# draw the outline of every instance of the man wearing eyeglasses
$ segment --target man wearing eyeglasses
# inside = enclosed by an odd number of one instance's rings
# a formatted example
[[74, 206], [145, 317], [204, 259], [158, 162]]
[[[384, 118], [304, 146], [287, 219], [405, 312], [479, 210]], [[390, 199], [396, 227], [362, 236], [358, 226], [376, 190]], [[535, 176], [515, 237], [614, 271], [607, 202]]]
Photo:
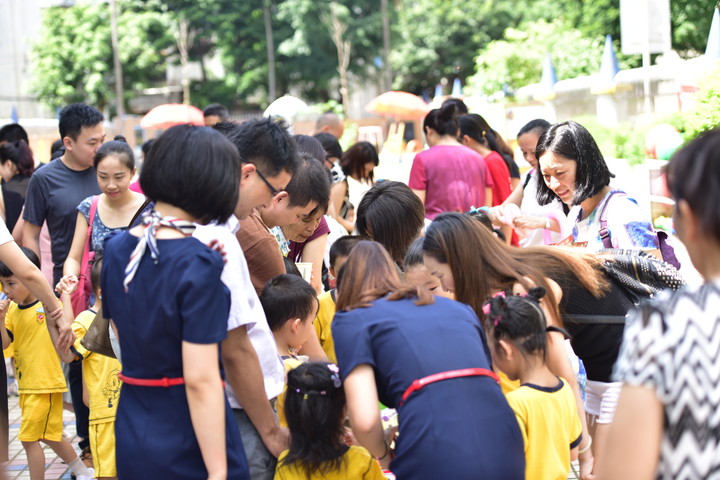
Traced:
[[226, 391], [242, 437], [243, 445], [248, 461], [251, 479], [257, 480], [273, 479], [277, 455], [289, 447], [289, 431], [279, 426], [273, 407], [275, 398], [281, 393], [284, 385], [284, 367], [278, 357], [274, 340], [249, 274], [247, 262], [235, 235], [239, 219], [246, 219], [255, 209], [271, 205], [274, 198], [281, 194], [290, 181], [298, 166], [296, 147], [284, 124], [274, 122], [268, 119], [258, 119], [241, 123], [222, 122], [214, 127], [226, 136], [238, 149], [242, 161], [239, 199], [234, 216], [226, 225], [211, 225], [197, 227], [194, 236], [206, 243], [214, 240], [224, 244], [227, 262], [221, 277], [231, 294], [231, 307], [228, 322], [228, 335], [222, 345], [222, 355], [227, 381]]

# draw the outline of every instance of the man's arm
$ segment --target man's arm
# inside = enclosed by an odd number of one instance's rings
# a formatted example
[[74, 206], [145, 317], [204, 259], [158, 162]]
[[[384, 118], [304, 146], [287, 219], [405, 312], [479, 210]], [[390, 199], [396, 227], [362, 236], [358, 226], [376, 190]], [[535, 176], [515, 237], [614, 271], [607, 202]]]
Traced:
[[228, 332], [228, 337], [222, 342], [222, 356], [227, 379], [237, 398], [271, 454], [278, 457], [282, 451], [289, 448], [289, 431], [285, 428], [280, 427], [274, 413], [266, 396], [263, 375], [257, 354], [249, 338], [245, 326], [241, 326]]
[[23, 221], [23, 229], [22, 244], [26, 247], [33, 251], [40, 258], [40, 253], [39, 240], [41, 229], [42, 227], [34, 224], [28, 221]]

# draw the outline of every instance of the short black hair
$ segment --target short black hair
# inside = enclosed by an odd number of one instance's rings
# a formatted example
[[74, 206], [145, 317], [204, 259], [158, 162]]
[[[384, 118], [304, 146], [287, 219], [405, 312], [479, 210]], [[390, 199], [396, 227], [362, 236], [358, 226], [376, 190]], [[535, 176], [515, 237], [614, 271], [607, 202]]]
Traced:
[[154, 138], [146, 141], [142, 144], [141, 149], [143, 155], [143, 159], [145, 159], [149, 153], [155, 141], [155, 139]]
[[327, 170], [321, 160], [317, 159], [309, 153], [301, 153], [299, 156], [299, 165], [285, 189], [288, 195], [288, 207], [304, 207], [314, 200], [318, 205], [313, 211], [321, 210], [326, 211], [329, 203], [331, 183]]
[[343, 154], [342, 148], [337, 138], [333, 135], [329, 133], [325, 132], [320, 132], [313, 135], [322, 145], [325, 150], [326, 154], [326, 158], [330, 157], [341, 158]]
[[294, 261], [286, 256], [283, 256], [283, 260], [285, 268], [285, 273], [290, 275], [294, 275], [302, 278], [302, 274]]
[[285, 170], [293, 174], [297, 167], [297, 151], [296, 146], [287, 129], [287, 124], [282, 121], [277, 121], [267, 118], [249, 120], [240, 124], [232, 122], [220, 122], [213, 127], [230, 140], [237, 149], [243, 162], [255, 164], [266, 176], [273, 177]]
[[464, 115], [469, 113], [469, 110], [467, 106], [464, 101], [458, 98], [451, 97], [446, 99], [441, 105], [441, 108], [447, 105], [454, 105], [457, 115]]
[[288, 320], [299, 318], [303, 320], [312, 313], [317, 303], [316, 291], [309, 283], [297, 275], [287, 274], [282, 274], [274, 277], [266, 283], [260, 298], [271, 331], [278, 331]]
[[357, 208], [356, 227], [360, 235], [366, 239], [373, 240], [383, 245], [396, 263], [401, 266], [408, 247], [413, 240], [419, 235], [424, 225], [425, 211], [423, 204], [417, 195], [404, 183], [393, 181], [385, 181], [377, 184], [367, 191]]
[[29, 138], [27, 132], [20, 124], [16, 123], [7, 124], [0, 128], [0, 143], [5, 142], [11, 143], [22, 140], [29, 144]]
[[203, 111], [203, 117], [214, 116], [219, 116], [220, 121], [224, 121], [228, 120], [229, 116], [229, 111], [226, 107], [218, 103], [214, 103], [207, 106]]
[[135, 167], [135, 163], [134, 152], [125, 139], [125, 137], [118, 135], [111, 141], [105, 143], [100, 146], [94, 156], [93, 163], [95, 168], [97, 168], [100, 162], [109, 155], [116, 155], [124, 165], [132, 171]]
[[335, 268], [335, 263], [338, 257], [347, 257], [352, 249], [358, 242], [362, 240], [362, 237], [355, 235], [345, 235], [334, 241], [331, 246], [329, 252], [330, 267]]
[[326, 158], [327, 154], [321, 142], [317, 139], [311, 136], [300, 134], [292, 136], [296, 144], [298, 153], [308, 153], [321, 162], [323, 162]]
[[539, 137], [551, 124], [547, 120], [541, 119], [534, 119], [526, 124], [519, 130], [517, 134], [517, 139], [521, 136], [531, 132], [536, 133]]
[[[26, 247], [20, 247], [20, 249], [31, 262], [39, 269], [41, 265], [38, 256], [30, 249]], [[4, 262], [0, 262], [0, 277], [7, 278], [15, 275]]]
[[59, 140], [54, 141], [51, 146], [51, 160], [53, 160], [60, 157], [64, 155], [65, 149], [62, 139], [57, 139]]
[[162, 134], [155, 142], [148, 157], [144, 163], [140, 178], [140, 186], [145, 195], [154, 202], [163, 201], [186, 211], [202, 222], [225, 222], [234, 211], [239, 197], [240, 160], [237, 150], [224, 136], [211, 128], [185, 124], [173, 126]]
[[[536, 147], [536, 157], [539, 161], [541, 156], [548, 152], [576, 162], [575, 192], [571, 205], [577, 205], [599, 193], [605, 186], [609, 185], [611, 178], [615, 176], [610, 172], [602, 154], [597, 144], [587, 129], [575, 121], [567, 121], [562, 123], [552, 125], [541, 134]], [[535, 172], [538, 186], [537, 193], [537, 200], [540, 205], [546, 205], [559, 197], [546, 185], [540, 167]]]
[[59, 132], [62, 139], [66, 137], [76, 140], [80, 134], [82, 129], [96, 126], [104, 121], [104, 116], [96, 109], [87, 105], [79, 103], [75, 103], [65, 107], [60, 111], [59, 118]]
[[716, 242], [720, 242], [720, 185], [720, 129], [716, 129], [707, 132], [694, 139], [673, 155], [667, 168], [667, 184], [673, 198], [676, 202], [685, 201], [699, 222], [699, 230], [710, 238], [714, 238]]

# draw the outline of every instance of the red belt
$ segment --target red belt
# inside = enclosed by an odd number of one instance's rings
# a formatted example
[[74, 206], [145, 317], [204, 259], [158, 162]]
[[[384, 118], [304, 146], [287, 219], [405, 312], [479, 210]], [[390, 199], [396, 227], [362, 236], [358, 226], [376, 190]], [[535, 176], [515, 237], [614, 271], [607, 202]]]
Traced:
[[463, 369], [442, 372], [424, 377], [420, 379], [415, 379], [403, 394], [399, 403], [398, 406], [401, 406], [413, 392], [418, 391], [429, 384], [440, 381], [455, 378], [473, 376], [487, 376], [499, 383], [500, 381], [499, 377], [492, 371], [484, 368], [469, 368]]
[[145, 379], [130, 377], [118, 372], [118, 377], [125, 383], [130, 385], [152, 387], [164, 387], [166, 388], [172, 386], [181, 385], [185, 383], [185, 379], [181, 377], [171, 378], [165, 377], [158, 379]]

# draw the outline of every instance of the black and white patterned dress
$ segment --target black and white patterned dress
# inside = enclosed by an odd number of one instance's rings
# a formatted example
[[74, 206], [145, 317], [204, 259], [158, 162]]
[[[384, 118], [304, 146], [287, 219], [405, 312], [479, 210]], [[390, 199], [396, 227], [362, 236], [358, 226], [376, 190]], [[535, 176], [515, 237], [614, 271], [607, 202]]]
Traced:
[[675, 293], [663, 292], [654, 301], [645, 303], [628, 315], [624, 339], [614, 373], [614, 379], [628, 384], [652, 388], [664, 406], [664, 429], [657, 475], [657, 479], [720, 479], [720, 280], [697, 287], [688, 287]]

